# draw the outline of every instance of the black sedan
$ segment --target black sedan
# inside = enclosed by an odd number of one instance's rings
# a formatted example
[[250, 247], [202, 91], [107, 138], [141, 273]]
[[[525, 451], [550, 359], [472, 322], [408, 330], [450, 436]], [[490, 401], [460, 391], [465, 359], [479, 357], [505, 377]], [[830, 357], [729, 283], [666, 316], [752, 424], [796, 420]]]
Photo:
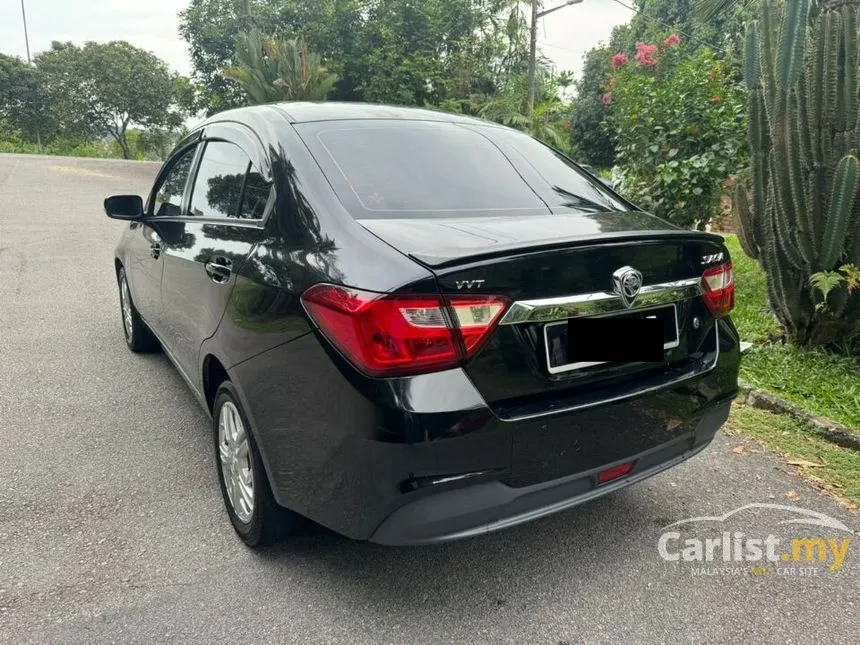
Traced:
[[148, 198], [121, 194], [104, 200], [108, 216], [129, 222], [114, 255], [125, 340], [134, 352], [163, 348], [212, 419], [214, 452], [227, 513], [242, 540], [254, 547], [287, 533], [302, 515], [350, 537], [391, 545], [431, 543], [487, 533], [562, 510], [654, 475], [703, 450], [726, 419], [737, 388], [740, 342], [730, 317], [735, 292], [730, 259], [720, 236], [682, 230], [638, 210], [562, 155], [520, 132], [471, 118], [414, 109], [370, 105], [292, 103], [239, 109], [214, 116], [192, 131], [165, 163]]

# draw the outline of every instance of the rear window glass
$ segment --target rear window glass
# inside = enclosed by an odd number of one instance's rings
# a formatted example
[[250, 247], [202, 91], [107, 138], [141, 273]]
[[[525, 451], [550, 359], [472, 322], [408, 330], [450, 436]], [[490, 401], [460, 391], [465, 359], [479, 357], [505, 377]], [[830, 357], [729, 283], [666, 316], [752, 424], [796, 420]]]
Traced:
[[546, 206], [525, 182], [501, 151], [481, 134], [450, 123], [407, 122], [359, 127], [332, 127], [327, 124], [314, 134], [326, 159], [319, 159], [341, 199], [352, 197], [369, 217], [393, 217], [411, 213], [415, 216], [474, 211], [546, 210]]
[[596, 208], [601, 209], [611, 208], [624, 211], [628, 207], [601, 186], [599, 179], [589, 176], [579, 169], [569, 160], [549, 147], [530, 137], [518, 132], [494, 127], [492, 136], [501, 143], [509, 145], [529, 163], [543, 178], [550, 186], [556, 195], [555, 203], [567, 206], [589, 210]]

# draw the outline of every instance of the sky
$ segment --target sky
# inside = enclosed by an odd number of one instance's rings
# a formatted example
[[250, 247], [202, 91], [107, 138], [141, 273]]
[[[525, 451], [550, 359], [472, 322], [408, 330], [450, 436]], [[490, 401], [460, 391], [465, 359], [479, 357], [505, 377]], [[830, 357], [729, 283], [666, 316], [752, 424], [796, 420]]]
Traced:
[[[52, 40], [69, 41], [79, 44], [89, 41], [125, 40], [138, 47], [149, 50], [167, 62], [175, 71], [187, 75], [192, 71], [185, 41], [178, 34], [178, 12], [189, 4], [191, 0], [24, 0], [26, 11], [31, 54], [48, 49]], [[585, 0], [580, 4], [565, 7], [541, 19], [538, 35], [539, 46], [544, 56], [553, 61], [559, 70], [568, 70], [577, 74], [581, 67], [583, 54], [602, 41], [607, 42], [613, 27], [628, 22], [633, 13], [612, 0]], [[0, 52], [26, 58], [26, 52], [20, 0], [0, 0]], [[564, 0], [543, 0], [544, 9], [564, 4]]]

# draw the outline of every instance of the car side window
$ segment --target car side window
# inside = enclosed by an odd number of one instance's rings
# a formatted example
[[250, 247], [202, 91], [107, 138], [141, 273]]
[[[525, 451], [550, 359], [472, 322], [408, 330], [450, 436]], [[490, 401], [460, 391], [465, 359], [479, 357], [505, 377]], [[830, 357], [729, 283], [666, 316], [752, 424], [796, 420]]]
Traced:
[[270, 194], [271, 190], [271, 183], [266, 181], [264, 177], [252, 166], [250, 166], [243, 192], [239, 216], [242, 219], [258, 220], [263, 218]]
[[243, 188], [250, 164], [250, 160], [243, 150], [236, 145], [225, 141], [211, 141], [206, 144], [193, 187], [190, 204], [190, 215], [194, 217], [204, 217], [215, 218], [238, 217]]
[[182, 203], [184, 192], [195, 154], [196, 146], [192, 146], [181, 153], [164, 177], [156, 193], [153, 208], [153, 215], [161, 217], [175, 217], [181, 215]]

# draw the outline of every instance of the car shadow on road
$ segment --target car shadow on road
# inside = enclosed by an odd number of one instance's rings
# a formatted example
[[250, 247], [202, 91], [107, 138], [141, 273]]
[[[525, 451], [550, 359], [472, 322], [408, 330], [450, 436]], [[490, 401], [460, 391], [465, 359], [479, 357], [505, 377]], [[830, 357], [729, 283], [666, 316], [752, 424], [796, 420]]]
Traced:
[[[336, 588], [342, 595], [341, 601], [350, 605], [360, 602], [386, 605], [394, 612], [418, 605], [423, 609], [449, 605], [456, 600], [501, 605], [522, 598], [534, 598], [535, 589], [582, 586], [626, 568], [641, 568], [643, 549], [653, 548], [660, 527], [669, 521], [662, 515], [655, 499], [644, 490], [635, 487], [571, 509], [557, 515], [493, 534], [451, 543], [417, 547], [388, 547], [350, 540], [309, 522], [298, 534], [259, 554], [270, 576], [293, 575], [297, 568], [310, 570], [313, 576], [303, 576], [303, 580], [326, 581], [327, 593]], [[660, 562], [655, 549], [653, 561], [656, 568]], [[513, 571], [518, 572], [515, 580], [511, 580]]]

